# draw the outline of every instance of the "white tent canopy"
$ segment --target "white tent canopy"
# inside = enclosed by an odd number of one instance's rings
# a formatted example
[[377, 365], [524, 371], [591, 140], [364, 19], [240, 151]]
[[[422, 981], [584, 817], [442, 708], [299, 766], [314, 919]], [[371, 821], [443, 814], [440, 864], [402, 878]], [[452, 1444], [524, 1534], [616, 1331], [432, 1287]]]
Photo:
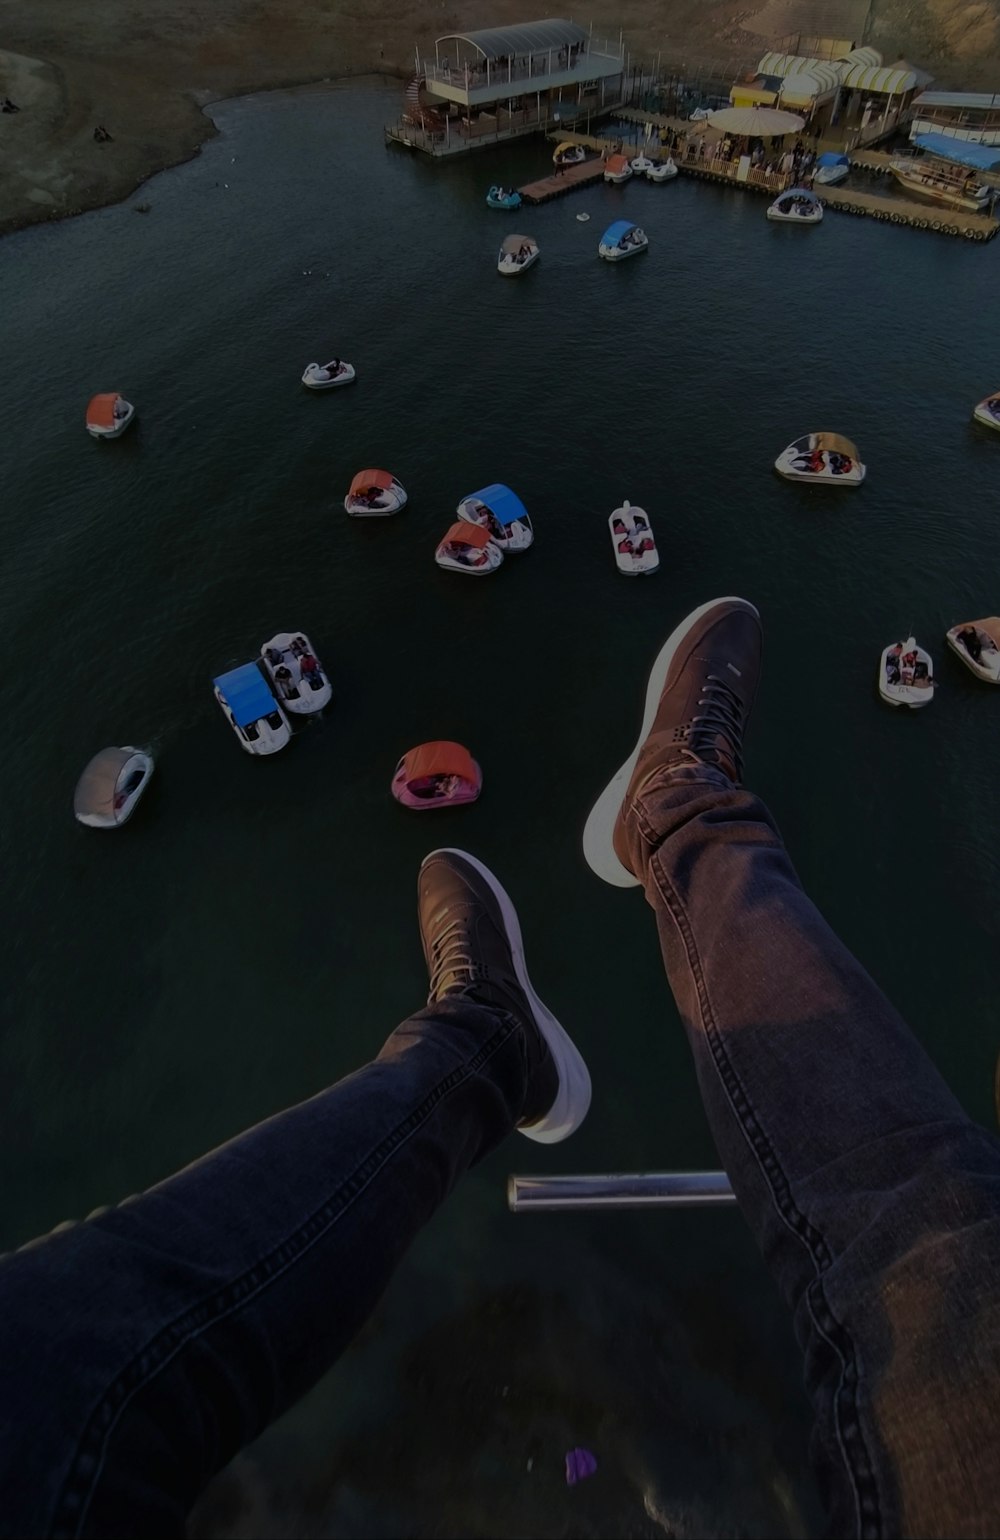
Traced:
[[799, 115], [789, 112], [760, 107], [729, 107], [711, 114], [708, 121], [711, 126], [725, 132], [741, 135], [761, 137], [778, 136], [800, 131], [804, 125], [804, 119]]

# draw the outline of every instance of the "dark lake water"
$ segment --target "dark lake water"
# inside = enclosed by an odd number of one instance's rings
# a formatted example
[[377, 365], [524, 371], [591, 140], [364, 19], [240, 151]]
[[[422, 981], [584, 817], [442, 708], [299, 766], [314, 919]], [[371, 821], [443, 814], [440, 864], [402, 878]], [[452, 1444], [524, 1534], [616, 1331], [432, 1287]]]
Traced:
[[[514, 1140], [470, 1176], [420, 1240], [346, 1362], [223, 1478], [199, 1520], [201, 1534], [496, 1535], [794, 1534], [817, 1525], [797, 1353], [780, 1304], [736, 1213], [514, 1218], [504, 1210], [509, 1171], [711, 1167], [717, 1163], [646, 909], [591, 877], [579, 849], [585, 812], [632, 742], [649, 659], [679, 617], [714, 594], [743, 593], [762, 609], [767, 641], [764, 687], [749, 742], [748, 777], [773, 806], [808, 889], [908, 1018], [972, 1114], [989, 1122], [998, 1029], [997, 699], [944, 651], [946, 626], [1000, 609], [997, 534], [1000, 440], [969, 423], [972, 403], [1000, 382], [996, 353], [998, 249], [831, 216], [815, 231], [769, 226], [761, 199], [692, 182], [588, 190], [512, 219], [485, 209], [487, 185], [545, 174], [550, 151], [541, 141], [443, 168], [382, 144], [399, 92], [364, 86], [233, 101], [215, 111], [222, 132], [197, 161], [142, 188], [150, 214], [114, 207], [0, 242], [4, 335], [0, 598], [10, 645], [3, 675], [4, 1032], [3, 1241], [9, 1245], [151, 1183], [220, 1140], [355, 1068], [425, 996], [413, 900], [419, 858], [435, 844], [463, 844], [497, 868], [520, 909], [536, 982], [581, 1043], [595, 1082], [592, 1116], [571, 1144], [549, 1150]], [[273, 762], [244, 756], [212, 699], [209, 679], [292, 627], [305, 627], [334, 677], [336, 706]], [[431, 556], [460, 496], [494, 479], [512, 483], [536, 519], [536, 548], [481, 585], [438, 572]], [[401, 751], [435, 736], [466, 741], [486, 772], [481, 803], [433, 822], [405, 815], [387, 793]], [[152, 744], [158, 775], [128, 831], [104, 838], [74, 824], [70, 800], [79, 769], [101, 745]], [[822, 494], [780, 482], [770, 464], [791, 437], [826, 426], [857, 438], [870, 473], [860, 492]], [[875, 697], [878, 651], [911, 628], [937, 658], [941, 687], [930, 711], [897, 715]], [[652, 513], [663, 564], [654, 580], [632, 585], [615, 574], [605, 516], [626, 495]], [[347, 521], [340, 503], [353, 471], [372, 463], [399, 475], [411, 499], [401, 518], [369, 525]], [[139, 427], [115, 445], [94, 445], [82, 431], [86, 398], [114, 387], [138, 403]], [[623, 213], [648, 230], [650, 253], [617, 269], [596, 259], [603, 224]], [[359, 384], [324, 397], [300, 389], [303, 365], [336, 351], [357, 365]], [[542, 262], [516, 283], [496, 276], [496, 246], [513, 227], [539, 239]], [[600, 1476], [570, 1492], [562, 1482], [562, 1452], [578, 1443], [598, 1453]]]

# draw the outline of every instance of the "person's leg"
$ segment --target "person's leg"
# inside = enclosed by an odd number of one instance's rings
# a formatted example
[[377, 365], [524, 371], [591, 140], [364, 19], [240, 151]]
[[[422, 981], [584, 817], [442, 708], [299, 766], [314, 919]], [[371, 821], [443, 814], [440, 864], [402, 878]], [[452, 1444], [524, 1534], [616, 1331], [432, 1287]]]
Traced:
[[529, 984], [515, 912], [493, 875], [461, 852], [435, 852], [420, 868], [420, 925], [431, 979], [429, 1006], [396, 1029], [375, 1061], [320, 1095], [261, 1124], [153, 1189], [43, 1238], [0, 1260], [0, 1534], [6, 1536], [181, 1535], [186, 1511], [213, 1473], [325, 1373], [374, 1307], [405, 1250], [460, 1177], [517, 1126], [532, 1138], [550, 1142], [570, 1134], [588, 1110], [589, 1078], [577, 1052]]
[[758, 798], [739, 786], [741, 738], [759, 671], [759, 626], [753, 608], [719, 600], [678, 627], [652, 684], [654, 717], [644, 723], [645, 748], [616, 777], [619, 818], [610, 852], [590, 825], [588, 858], [612, 881], [640, 880], [656, 916], [666, 969], [689, 1038], [708, 1119], [742, 1210], [792, 1310], [816, 1417], [814, 1450], [835, 1533], [867, 1535], [994, 1535], [1000, 1527], [1000, 1307], [1000, 1142], [968, 1119], [903, 1021], [804, 894], [773, 820]]

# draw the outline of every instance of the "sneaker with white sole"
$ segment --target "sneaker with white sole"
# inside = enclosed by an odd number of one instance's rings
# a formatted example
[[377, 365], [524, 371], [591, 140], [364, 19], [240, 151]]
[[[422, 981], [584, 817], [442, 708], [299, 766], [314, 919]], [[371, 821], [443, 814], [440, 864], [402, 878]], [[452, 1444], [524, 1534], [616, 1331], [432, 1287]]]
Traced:
[[586, 1065], [567, 1033], [534, 991], [527, 972], [519, 921], [511, 900], [494, 874], [483, 864], [462, 850], [445, 848], [431, 852], [422, 862], [418, 880], [418, 920], [430, 979], [429, 1006], [447, 998], [465, 998], [512, 1013], [522, 1025], [527, 1081], [524, 1111], [517, 1128], [527, 1137], [542, 1143], [556, 1143], [568, 1137], [584, 1119], [591, 1100], [591, 1084]]
[[737, 786], [742, 778], [742, 739], [754, 702], [761, 668], [762, 634], [759, 614], [753, 605], [737, 596], [712, 601], [697, 608], [678, 625], [658, 654], [649, 677], [640, 737], [632, 753], [606, 787], [588, 817], [583, 836], [584, 857], [598, 876], [616, 887], [637, 886], [639, 881], [629, 866], [623, 823], [624, 809], [653, 774], [672, 765], [708, 765], [721, 770]]

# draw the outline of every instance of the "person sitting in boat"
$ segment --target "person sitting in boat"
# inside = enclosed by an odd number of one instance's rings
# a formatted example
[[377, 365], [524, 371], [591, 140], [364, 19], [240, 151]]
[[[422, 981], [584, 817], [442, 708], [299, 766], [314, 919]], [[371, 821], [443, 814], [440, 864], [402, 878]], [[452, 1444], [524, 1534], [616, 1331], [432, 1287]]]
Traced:
[[341, 372], [342, 364], [340, 358], [336, 358], [321, 367], [331, 379]]
[[314, 655], [307, 651], [300, 659], [300, 669], [301, 673], [304, 678], [319, 674], [319, 666], [318, 661]]
[[275, 678], [286, 698], [292, 698], [297, 692], [293, 675], [287, 665], [282, 664], [275, 669]]
[[973, 662], [979, 663], [982, 655], [982, 645], [979, 634], [974, 626], [968, 625], [958, 635], [958, 640], [962, 643]]
[[627, 536], [618, 542], [617, 549], [619, 553], [631, 556], [635, 554], [631, 539]]
[[517, 260], [522, 263], [530, 254], [530, 248], [526, 243], [522, 243], [517, 254]]
[[615, 517], [613, 525], [613, 533], [616, 535], [627, 535], [627, 527], [622, 519]]
[[128, 404], [119, 396], [115, 402], [113, 408], [113, 415], [115, 419], [120, 420], [128, 415]]
[[637, 533], [649, 530], [648, 521], [640, 514], [633, 515], [633, 532]]

